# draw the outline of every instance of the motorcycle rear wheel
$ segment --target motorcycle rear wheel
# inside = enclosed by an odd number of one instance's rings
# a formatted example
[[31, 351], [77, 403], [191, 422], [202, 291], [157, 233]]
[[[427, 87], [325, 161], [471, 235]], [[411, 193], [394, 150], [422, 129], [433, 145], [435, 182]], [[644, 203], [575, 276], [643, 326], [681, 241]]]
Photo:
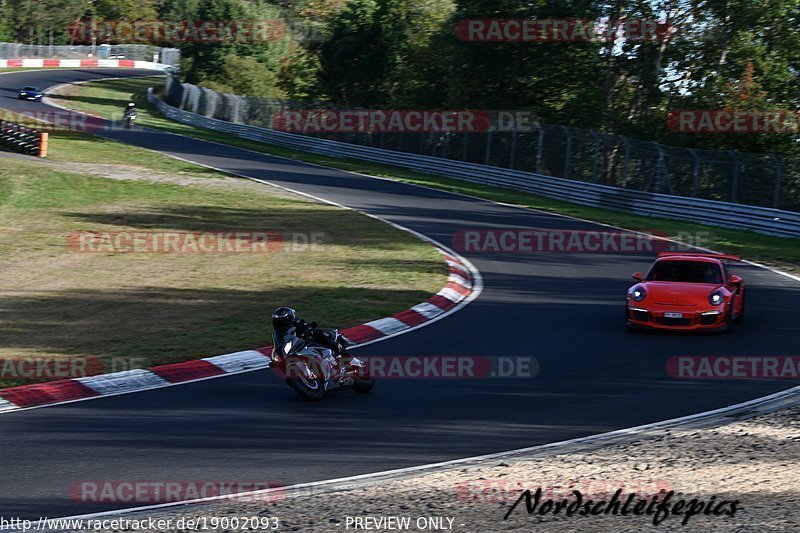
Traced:
[[375, 380], [367, 368], [365, 372], [360, 376], [355, 376], [352, 388], [355, 392], [365, 394], [363, 393], [368, 393], [372, 390], [374, 386]]

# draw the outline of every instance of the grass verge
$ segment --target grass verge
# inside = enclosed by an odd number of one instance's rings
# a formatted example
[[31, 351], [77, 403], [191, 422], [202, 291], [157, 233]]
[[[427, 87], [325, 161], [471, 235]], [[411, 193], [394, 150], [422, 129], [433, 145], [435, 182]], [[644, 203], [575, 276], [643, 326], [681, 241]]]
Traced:
[[125, 101], [134, 100], [140, 109], [139, 124], [200, 139], [223, 143], [269, 154], [440, 189], [584, 219], [626, 228], [691, 240], [688, 244], [695, 244], [728, 253], [739, 254], [749, 259], [780, 267], [789, 271], [800, 272], [800, 239], [767, 236], [749, 231], [729, 229], [689, 222], [627, 214], [611, 210], [587, 207], [498, 187], [476, 184], [440, 176], [427, 174], [390, 166], [343, 158], [336, 158], [293, 150], [238, 138], [225, 134], [173, 122], [162, 115], [146, 101], [146, 87], [161, 85], [158, 77], [101, 81], [67, 87], [60, 99], [60, 104], [81, 111], [105, 116], [119, 110]]
[[[302, 315], [325, 326], [345, 327], [386, 316], [425, 300], [444, 286], [447, 268], [438, 252], [419, 239], [358, 213], [320, 204], [260, 185], [161, 156], [152, 152], [83, 135], [56, 133], [52, 161], [0, 154], [0, 262], [4, 282], [0, 288], [0, 388], [72, 375], [40, 373], [26, 376], [24, 362], [36, 359], [100, 358], [106, 370], [155, 365], [232, 352], [270, 343], [270, 310], [280, 305], [294, 305]], [[81, 253], [67, 246], [71, 232], [167, 232], [272, 231], [282, 236], [284, 245], [278, 250], [256, 253]], [[107, 172], [113, 177], [93, 175], [87, 170]], [[306, 242], [313, 238], [321, 243], [313, 247]]]

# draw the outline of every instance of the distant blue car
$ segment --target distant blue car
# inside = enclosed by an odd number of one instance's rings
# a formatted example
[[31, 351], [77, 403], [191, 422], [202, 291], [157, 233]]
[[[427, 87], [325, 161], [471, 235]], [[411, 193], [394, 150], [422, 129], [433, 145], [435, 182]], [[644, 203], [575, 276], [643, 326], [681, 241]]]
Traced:
[[26, 86], [19, 90], [18, 98], [20, 99], [37, 101], [41, 100], [43, 96], [43, 92], [39, 89], [35, 87], [30, 86]]

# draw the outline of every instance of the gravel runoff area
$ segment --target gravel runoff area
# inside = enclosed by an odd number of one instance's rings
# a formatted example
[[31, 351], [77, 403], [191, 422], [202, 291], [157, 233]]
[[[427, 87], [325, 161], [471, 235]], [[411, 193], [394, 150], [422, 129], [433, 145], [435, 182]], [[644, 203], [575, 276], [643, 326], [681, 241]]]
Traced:
[[[330, 493], [306, 489], [298, 495], [282, 497], [280, 493], [259, 497], [259, 501], [241, 501], [167, 509], [121, 517], [142, 520], [147, 518], [170, 519], [174, 525], [162, 531], [190, 531], [191, 520], [211, 521], [237, 517], [259, 517], [265, 526], [272, 516], [280, 520], [280, 531], [452, 531], [475, 532], [514, 531], [636, 531], [649, 530], [712, 531], [794, 531], [800, 529], [800, 408], [795, 407], [755, 418], [714, 427], [690, 430], [663, 430], [624, 444], [582, 449], [570, 454], [490, 460], [468, 466], [361, 486]], [[611, 501], [617, 489], [621, 489], [619, 513], [631, 492], [641, 495], [649, 508], [655, 496], [662, 502], [673, 490], [668, 507], [678, 511], [679, 501], [686, 501], [681, 514], [646, 514], [609, 514], [580, 516], [580, 511], [567, 517], [568, 505], [555, 515], [546, 500], [576, 502], [575, 489], [582, 493], [583, 501]], [[531, 489], [533, 506], [537, 488], [543, 492], [533, 514], [528, 514], [524, 498], [507, 519], [503, 519], [525, 489]], [[682, 525], [690, 505], [700, 512]], [[238, 531], [229, 524], [217, 522], [217, 530]], [[144, 531], [140, 527], [102, 531]], [[608, 507], [604, 504], [596, 508], [601, 514]], [[628, 509], [637, 509], [635, 498]], [[542, 509], [551, 510], [543, 516], [538, 515]], [[663, 520], [655, 527], [654, 517]]]

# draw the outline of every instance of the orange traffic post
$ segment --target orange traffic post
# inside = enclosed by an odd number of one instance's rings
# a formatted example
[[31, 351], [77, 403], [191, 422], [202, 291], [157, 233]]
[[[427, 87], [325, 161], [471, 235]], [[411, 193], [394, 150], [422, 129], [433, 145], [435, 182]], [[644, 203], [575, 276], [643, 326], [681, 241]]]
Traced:
[[40, 152], [39, 157], [43, 158], [46, 157], [47, 153], [49, 138], [49, 133], [45, 132], [40, 134]]

